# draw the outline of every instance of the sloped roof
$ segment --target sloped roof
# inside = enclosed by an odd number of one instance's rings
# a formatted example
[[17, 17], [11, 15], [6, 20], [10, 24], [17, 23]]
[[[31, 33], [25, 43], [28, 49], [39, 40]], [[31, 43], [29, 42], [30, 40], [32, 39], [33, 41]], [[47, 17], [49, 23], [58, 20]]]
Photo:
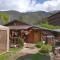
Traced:
[[28, 25], [28, 24], [18, 20], [14, 20], [12, 21], [11, 21], [4, 25], [4, 26], [8, 26], [14, 23], [18, 22], [22, 24], [23, 26], [23, 24]]
[[[32, 25], [22, 22], [18, 20], [14, 20], [14, 21], [9, 22], [9, 23], [5, 24], [6, 27], [6, 25], [11, 29], [28, 29], [32, 27], [32, 29], [40, 29], [47, 30], [53, 32], [60, 32], [60, 29], [53, 29], [55, 30], [46, 28], [40, 26]], [[7, 25], [10, 24], [12, 22], [12, 23], [15, 22], [17, 22], [15, 21], [20, 22], [24, 24], [25, 25], [13, 26], [12, 26]], [[0, 25], [3, 27], [4, 27], [4, 26]]]
[[25, 25], [21, 25], [19, 26], [9, 26], [9, 29], [28, 29], [32, 27], [32, 26]]
[[10, 29], [8, 27], [0, 25], [0, 30], [5, 30]]
[[60, 29], [55, 29], [52, 31], [60, 32]]

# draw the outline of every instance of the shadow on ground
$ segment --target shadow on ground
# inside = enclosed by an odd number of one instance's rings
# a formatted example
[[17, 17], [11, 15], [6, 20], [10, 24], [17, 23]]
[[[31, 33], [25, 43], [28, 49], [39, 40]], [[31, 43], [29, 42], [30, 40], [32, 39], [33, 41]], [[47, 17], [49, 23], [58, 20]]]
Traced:
[[16, 60], [50, 60], [50, 57], [45, 55], [43, 55], [36, 53], [38, 54], [28, 54], [17, 58]]

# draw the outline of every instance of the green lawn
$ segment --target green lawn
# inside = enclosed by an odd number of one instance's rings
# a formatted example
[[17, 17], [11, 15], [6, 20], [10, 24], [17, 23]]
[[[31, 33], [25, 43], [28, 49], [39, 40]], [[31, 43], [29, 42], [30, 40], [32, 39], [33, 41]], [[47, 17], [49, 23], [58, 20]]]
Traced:
[[46, 55], [41, 54], [37, 53], [39, 54], [32, 55], [32, 60], [50, 60], [50, 57]]
[[15, 53], [21, 49], [22, 48], [10, 48], [10, 51], [13, 53]]
[[[18, 59], [17, 57], [17, 60], [50, 60], [49, 56], [42, 54], [39, 53], [35, 54], [29, 54], [22, 56], [21, 55]], [[0, 55], [0, 60], [11, 60], [11, 56], [12, 57], [15, 55], [17, 54], [15, 53], [21, 50], [21, 48], [17, 49], [19, 48], [12, 48], [9, 50], [11, 51], [4, 54]], [[16, 57], [17, 56], [15, 56], [15, 57]]]
[[0, 60], [9, 60], [11, 57], [12, 56], [16, 54], [16, 51], [17, 53], [20, 49], [21, 51], [21, 48], [10, 48], [10, 52], [8, 52], [4, 54], [0, 55]]
[[22, 56], [21, 55], [18, 59], [17, 57], [17, 60], [50, 60], [50, 57], [49, 56], [37, 53], [38, 54], [29, 54]]
[[0, 60], [8, 60], [10, 57], [12, 53], [7, 53], [0, 55]]

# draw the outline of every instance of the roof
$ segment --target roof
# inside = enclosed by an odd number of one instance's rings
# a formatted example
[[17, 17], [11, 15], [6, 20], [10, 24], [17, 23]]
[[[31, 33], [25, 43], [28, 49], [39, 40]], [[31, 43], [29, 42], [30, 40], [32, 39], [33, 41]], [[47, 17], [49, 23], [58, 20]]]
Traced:
[[4, 25], [4, 26], [8, 26], [17, 22], [21, 24], [19, 25], [29, 25], [26, 23], [18, 20], [14, 20], [12, 21], [11, 21]]
[[60, 29], [55, 29], [52, 31], [60, 32]]
[[9, 29], [28, 29], [32, 27], [32, 26], [25, 25], [21, 25], [19, 26], [9, 26]]
[[42, 29], [48, 31], [55, 32], [59, 32], [60, 34], [60, 29], [50, 29], [39, 26], [33, 25], [31, 26], [35, 26], [37, 28]]
[[[5, 25], [6, 27], [6, 25], [11, 29], [28, 29], [32, 27], [32, 29], [42, 29], [47, 31], [56, 32], [60, 32], [60, 29], [53, 29], [55, 30], [51, 29], [50, 29], [39, 26], [27, 24], [23, 22], [17, 20], [13, 20], [15, 21], [12, 21]], [[9, 26], [8, 24], [12, 22], [12, 23], [15, 22], [20, 22], [24, 24], [25, 25], [13, 26]]]
[[8, 27], [0, 25], [0, 30], [5, 30], [10, 29]]
[[55, 36], [51, 35], [48, 35], [49, 36], [46, 36], [50, 38]]

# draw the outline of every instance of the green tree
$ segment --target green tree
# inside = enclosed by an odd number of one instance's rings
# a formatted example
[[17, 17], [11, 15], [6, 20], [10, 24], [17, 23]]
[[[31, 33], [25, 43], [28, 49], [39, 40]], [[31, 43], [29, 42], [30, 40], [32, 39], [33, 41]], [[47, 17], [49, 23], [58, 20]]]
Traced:
[[2, 23], [7, 23], [9, 20], [9, 15], [5, 13], [0, 13], [0, 19], [4, 22]]

